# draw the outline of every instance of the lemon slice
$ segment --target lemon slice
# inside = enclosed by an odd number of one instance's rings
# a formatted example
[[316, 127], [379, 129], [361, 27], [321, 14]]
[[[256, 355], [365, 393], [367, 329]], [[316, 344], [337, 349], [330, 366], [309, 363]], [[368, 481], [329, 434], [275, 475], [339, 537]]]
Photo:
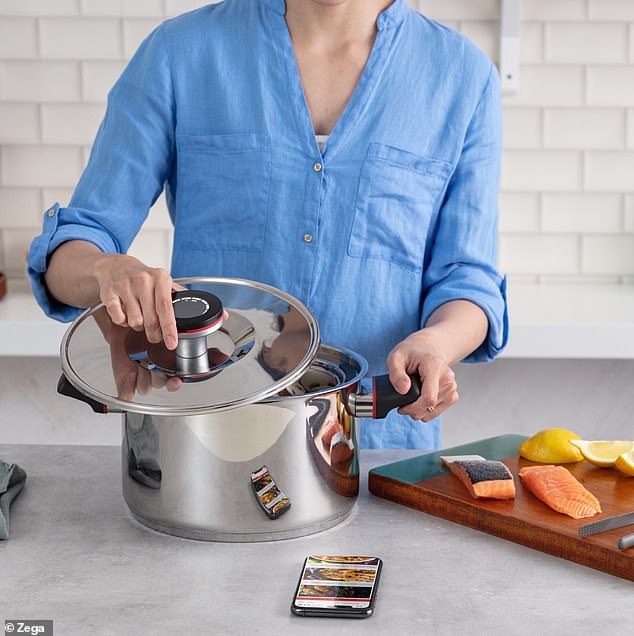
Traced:
[[634, 448], [634, 442], [630, 441], [593, 441], [574, 439], [570, 442], [578, 448], [579, 448], [585, 459], [593, 464], [603, 467], [609, 467], [614, 466], [617, 459], [621, 454], [627, 453]]
[[617, 458], [615, 463], [615, 467], [623, 473], [630, 476], [634, 476], [634, 451], [631, 451], [620, 454]]
[[571, 440], [576, 439], [580, 439], [578, 435], [571, 431], [563, 428], [550, 428], [539, 432], [532, 437], [524, 441], [518, 448], [518, 453], [523, 457], [531, 461], [550, 464], [551, 463], [570, 463], [580, 461], [584, 458], [579, 449], [571, 445]]

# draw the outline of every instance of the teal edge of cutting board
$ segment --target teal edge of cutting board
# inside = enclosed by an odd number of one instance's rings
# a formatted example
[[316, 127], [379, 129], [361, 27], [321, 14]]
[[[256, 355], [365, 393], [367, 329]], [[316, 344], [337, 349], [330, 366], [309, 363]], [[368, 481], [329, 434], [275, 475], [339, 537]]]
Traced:
[[480, 455], [489, 460], [500, 460], [517, 454], [517, 448], [528, 437], [515, 434], [508, 434], [471, 442], [466, 444], [425, 454], [374, 468], [369, 473], [393, 479], [404, 483], [413, 484], [429, 478], [446, 474], [446, 470], [441, 465], [440, 457], [446, 455]]

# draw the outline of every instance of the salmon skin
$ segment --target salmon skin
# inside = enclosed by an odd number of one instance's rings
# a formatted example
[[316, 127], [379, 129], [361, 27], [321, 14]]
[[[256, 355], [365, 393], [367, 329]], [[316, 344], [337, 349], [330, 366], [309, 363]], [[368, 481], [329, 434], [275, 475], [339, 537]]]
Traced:
[[523, 467], [519, 472], [521, 482], [533, 494], [554, 510], [561, 513], [566, 514], [575, 519], [590, 517], [602, 512], [599, 500], [589, 491], [563, 466], [554, 465]]
[[442, 461], [450, 470], [453, 474], [457, 476], [474, 498], [511, 499], [515, 498], [515, 487], [512, 474], [503, 462], [483, 459], [462, 459], [447, 457], [441, 457]]

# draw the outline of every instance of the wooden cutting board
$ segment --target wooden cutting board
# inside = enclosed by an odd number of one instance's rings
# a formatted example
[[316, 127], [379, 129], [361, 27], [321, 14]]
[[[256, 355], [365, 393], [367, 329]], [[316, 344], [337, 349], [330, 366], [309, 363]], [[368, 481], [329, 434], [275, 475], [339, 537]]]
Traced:
[[[535, 464], [517, 456], [517, 447], [526, 437], [518, 435], [503, 435], [381, 466], [369, 471], [369, 491], [375, 495], [535, 549], [634, 581], [634, 547], [624, 551], [618, 550], [617, 541], [621, 536], [634, 532], [634, 525], [628, 526], [582, 539], [578, 534], [580, 526], [611, 516], [634, 511], [634, 477], [628, 477], [611, 468], [599, 468], [585, 461], [565, 465], [576, 478], [599, 499], [603, 512], [591, 518], [576, 520], [552, 510], [522, 486], [518, 476], [519, 468]], [[477, 454], [491, 460], [501, 460], [509, 467], [515, 480], [516, 499], [508, 501], [473, 499], [462, 483], [441, 465], [440, 455]]]

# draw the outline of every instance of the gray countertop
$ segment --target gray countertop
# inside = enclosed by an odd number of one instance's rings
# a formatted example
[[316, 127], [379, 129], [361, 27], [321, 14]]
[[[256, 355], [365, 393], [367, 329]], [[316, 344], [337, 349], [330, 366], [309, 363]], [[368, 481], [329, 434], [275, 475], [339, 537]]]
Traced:
[[[130, 517], [121, 495], [119, 448], [112, 447], [0, 446], [0, 459], [20, 464], [28, 473], [27, 485], [11, 508], [11, 539], [0, 543], [0, 629], [5, 619], [54, 619], [55, 636], [99, 634], [320, 634], [327, 632], [393, 634], [624, 634], [632, 632], [633, 583], [496, 538], [368, 495], [366, 478], [351, 517], [337, 527], [309, 537], [268, 543], [234, 544], [200, 542], [163, 535], [143, 527]], [[289, 606], [304, 557], [310, 553], [381, 555], [385, 563], [374, 616], [365, 620], [300, 618], [290, 615]], [[367, 477], [368, 468], [412, 455], [411, 451], [362, 451], [362, 474]]]

